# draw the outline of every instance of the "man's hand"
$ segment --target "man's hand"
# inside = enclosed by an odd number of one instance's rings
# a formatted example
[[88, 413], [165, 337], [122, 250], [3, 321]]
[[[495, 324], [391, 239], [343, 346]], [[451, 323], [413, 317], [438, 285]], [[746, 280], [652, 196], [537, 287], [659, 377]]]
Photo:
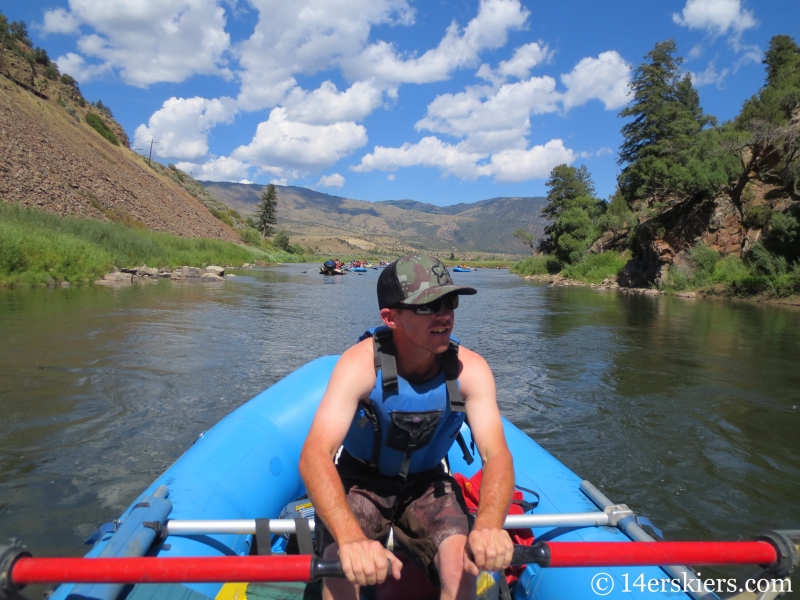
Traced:
[[479, 575], [481, 570], [492, 571], [499, 571], [509, 567], [513, 556], [514, 547], [509, 535], [505, 530], [494, 528], [475, 529], [469, 533], [464, 553], [464, 570], [475, 576]]
[[378, 542], [362, 539], [340, 545], [338, 553], [345, 576], [352, 583], [362, 586], [380, 584], [386, 580], [390, 565], [392, 577], [399, 580], [403, 563], [391, 552]]

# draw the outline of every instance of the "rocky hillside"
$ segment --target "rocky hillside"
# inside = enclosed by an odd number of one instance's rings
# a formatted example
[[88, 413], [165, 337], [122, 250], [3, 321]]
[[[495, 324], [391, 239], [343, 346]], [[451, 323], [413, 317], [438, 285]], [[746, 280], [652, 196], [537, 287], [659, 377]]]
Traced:
[[[500, 198], [443, 207], [407, 200], [376, 202], [359, 201], [326, 194], [299, 187], [277, 186], [278, 200], [278, 225], [293, 234], [293, 241], [312, 246], [332, 238], [345, 241], [351, 249], [376, 250], [394, 253], [412, 249], [423, 249], [474, 254], [487, 253], [511, 255], [527, 254], [526, 247], [512, 236], [521, 226], [539, 237], [546, 222], [540, 214], [545, 199], [533, 197]], [[233, 183], [203, 182], [205, 188], [232, 208], [243, 214], [253, 214], [265, 186]]]
[[239, 235], [212, 214], [202, 200], [201, 186], [192, 194], [178, 172], [166, 169], [154, 163], [153, 167], [130, 149], [127, 136], [102, 104], [93, 105], [83, 98], [76, 82], [67, 75], [61, 75], [42, 49], [34, 50], [12, 37], [0, 51], [0, 200], [38, 208], [64, 216], [71, 215], [123, 222], [133, 227], [142, 227], [187, 237], [207, 237], [239, 242]]

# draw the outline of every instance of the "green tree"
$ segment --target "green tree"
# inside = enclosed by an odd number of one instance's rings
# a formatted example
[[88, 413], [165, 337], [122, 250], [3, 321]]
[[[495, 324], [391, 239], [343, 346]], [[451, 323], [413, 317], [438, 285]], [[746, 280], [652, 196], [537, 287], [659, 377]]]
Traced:
[[572, 263], [579, 261], [585, 252], [602, 232], [598, 221], [605, 211], [605, 204], [594, 196], [594, 185], [588, 170], [584, 165], [579, 168], [560, 164], [552, 170], [546, 185], [549, 189], [547, 196], [548, 204], [542, 211], [543, 215], [551, 219], [551, 223], [545, 228], [545, 233], [548, 237], [540, 243], [543, 251], [555, 255], [561, 262]]
[[113, 117], [112, 111], [111, 110], [108, 106], [103, 103], [101, 99], [98, 99], [96, 103], [95, 102], [95, 107], [100, 111], [107, 115], [109, 117]]
[[287, 252], [292, 252], [292, 247], [291, 247], [288, 233], [281, 229], [275, 236], [272, 243], [274, 247]]
[[8, 31], [11, 36], [29, 47], [33, 47], [33, 43], [29, 36], [26, 24], [22, 21], [13, 21], [8, 24]]
[[635, 222], [635, 217], [618, 187], [609, 201], [604, 214], [600, 217], [599, 222], [600, 227], [605, 231], [611, 231], [615, 236], [620, 234], [624, 230], [631, 227]]
[[717, 124], [715, 118], [704, 113], [699, 103], [699, 97], [688, 74], [681, 76], [679, 69], [683, 59], [675, 56], [676, 46], [672, 39], [658, 44], [646, 56], [646, 61], [635, 70], [631, 86], [634, 96], [633, 102], [618, 114], [624, 118], [633, 118], [621, 128], [624, 139], [620, 149], [618, 163], [624, 167], [619, 177], [620, 189], [630, 205], [641, 198], [652, 198], [662, 201], [671, 196], [691, 197], [697, 194], [713, 193], [731, 180], [730, 163], [724, 160], [725, 153], [714, 134], [701, 135], [706, 127]]
[[557, 166], [551, 171], [549, 180], [545, 183], [549, 190], [547, 196], [548, 204], [542, 211], [542, 215], [548, 218], [553, 219], [566, 209], [568, 204], [577, 197], [585, 196], [593, 197], [595, 193], [594, 185], [588, 170], [585, 165], [577, 168], [563, 164]]
[[535, 236], [531, 233], [522, 228], [520, 228], [514, 232], [513, 237], [519, 239], [523, 243], [529, 246], [532, 254], [535, 254]]
[[752, 129], [754, 121], [763, 121], [776, 125], [785, 124], [791, 117], [792, 112], [800, 105], [800, 49], [791, 37], [786, 35], [779, 35], [772, 38], [763, 62], [767, 70], [766, 84], [760, 91], [745, 102], [742, 111], [735, 121], [738, 129]]
[[789, 123], [793, 113], [800, 110], [800, 49], [790, 36], [780, 35], [772, 38], [769, 48], [765, 54], [766, 82], [759, 92], [744, 103], [742, 110], [733, 123], [727, 125], [724, 134], [728, 149], [741, 160], [743, 166], [738, 188], [742, 189], [749, 179], [748, 173], [756, 171], [762, 180], [775, 184], [783, 184], [791, 193], [800, 194], [800, 138], [795, 127]]
[[45, 49], [37, 46], [34, 50], [34, 59], [36, 63], [46, 66], [49, 65], [50, 61], [49, 55]]
[[256, 217], [258, 225], [258, 230], [262, 233], [263, 237], [269, 237], [273, 235], [274, 231], [274, 227], [277, 223], [276, 207], [277, 203], [277, 194], [275, 184], [269, 184], [268, 188], [261, 194], [261, 202], [257, 210]]

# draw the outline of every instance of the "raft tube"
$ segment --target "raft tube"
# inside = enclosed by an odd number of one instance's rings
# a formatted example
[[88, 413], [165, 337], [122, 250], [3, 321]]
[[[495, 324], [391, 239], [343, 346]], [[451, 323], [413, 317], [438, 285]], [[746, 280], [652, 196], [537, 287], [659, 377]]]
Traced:
[[[161, 486], [169, 487], [168, 500], [173, 504], [169, 519], [236, 519], [277, 518], [283, 507], [306, 493], [297, 469], [301, 448], [338, 357], [326, 356], [308, 363], [231, 413], [198, 439], [195, 444], [133, 502], [120, 518], [122, 522]], [[642, 575], [643, 581], [667, 579], [666, 573], [658, 567], [566, 568], [543, 568], [529, 565], [511, 591], [515, 600], [598, 599], [591, 582], [603, 574], [610, 575], [615, 586], [603, 598], [685, 599], [684, 592], [640, 591], [630, 585]], [[502, 421], [514, 462], [516, 484], [540, 494], [540, 502], [533, 514], [592, 512], [599, 510], [581, 490], [581, 479], [506, 419]], [[223, 584], [146, 584], [124, 589], [121, 594], [105, 594], [111, 586], [92, 586], [91, 593], [72, 584], [60, 585], [50, 600], [102, 599], [153, 600], [202, 600], [228, 597], [220, 592]], [[253, 535], [216, 534], [185, 536], [172, 535], [152, 546], [146, 555], [160, 557], [249, 555]], [[634, 543], [616, 527], [533, 529], [537, 539], [548, 541], [610, 541]], [[471, 477], [482, 466], [477, 452], [472, 465], [466, 465], [461, 449], [455, 444], [449, 455], [451, 470]], [[108, 546], [114, 534], [109, 531], [100, 538], [86, 557], [96, 557]], [[470, 446], [469, 428], [461, 429]], [[534, 497], [525, 492], [526, 501]]]

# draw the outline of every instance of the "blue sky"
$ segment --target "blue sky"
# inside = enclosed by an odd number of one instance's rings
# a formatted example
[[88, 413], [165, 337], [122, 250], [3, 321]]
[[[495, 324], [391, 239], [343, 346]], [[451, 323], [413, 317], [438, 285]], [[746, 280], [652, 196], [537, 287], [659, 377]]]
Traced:
[[496, 197], [545, 195], [547, 175], [556, 164], [586, 165], [604, 199], [614, 191], [622, 120], [616, 115], [627, 104], [631, 72], [658, 41], [674, 38], [699, 91], [703, 108], [724, 122], [764, 83], [763, 52], [774, 34], [800, 34], [800, 11], [797, 0], [564, 0], [559, 2], [532, 0], [41, 0], [30, 2], [0, 0], [0, 10], [11, 20], [24, 20], [35, 43], [45, 48], [62, 70], [76, 78], [87, 100], [102, 99], [129, 134], [133, 147], [146, 154], [152, 138], [154, 157], [173, 163], [200, 179], [298, 185], [341, 196], [366, 200], [410, 199], [444, 205]]

